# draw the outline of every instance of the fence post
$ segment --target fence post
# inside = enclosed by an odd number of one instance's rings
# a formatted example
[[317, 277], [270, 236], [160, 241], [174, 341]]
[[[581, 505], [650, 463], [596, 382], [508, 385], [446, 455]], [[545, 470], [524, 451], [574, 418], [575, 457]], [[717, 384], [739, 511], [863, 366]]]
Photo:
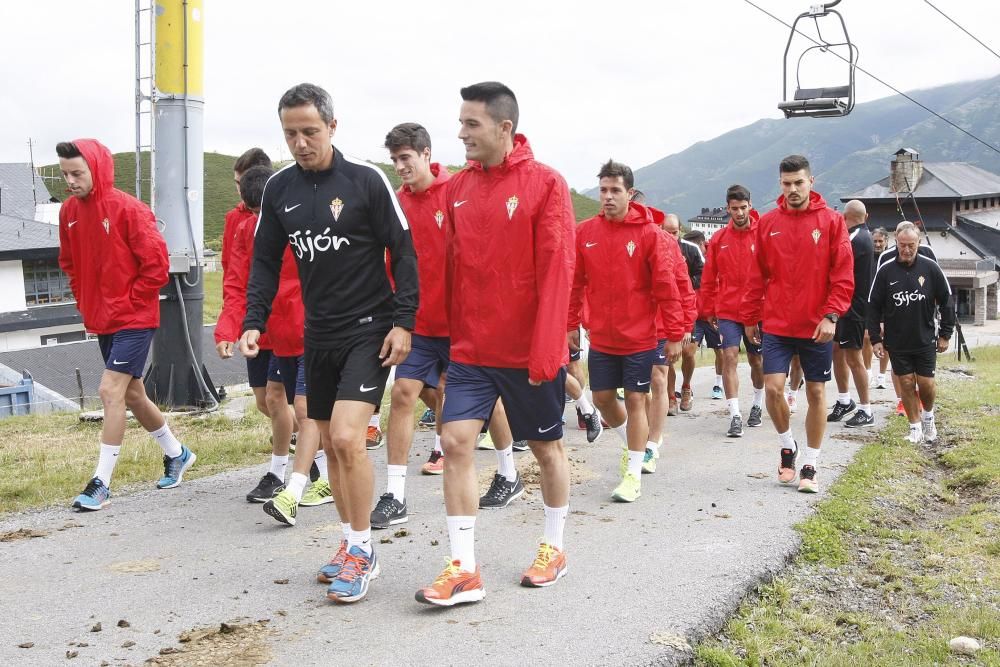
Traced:
[[75, 373], [78, 387], [80, 402], [80, 408], [82, 412], [85, 408], [84, 403], [85, 398], [81, 372], [79, 368], [75, 368]]

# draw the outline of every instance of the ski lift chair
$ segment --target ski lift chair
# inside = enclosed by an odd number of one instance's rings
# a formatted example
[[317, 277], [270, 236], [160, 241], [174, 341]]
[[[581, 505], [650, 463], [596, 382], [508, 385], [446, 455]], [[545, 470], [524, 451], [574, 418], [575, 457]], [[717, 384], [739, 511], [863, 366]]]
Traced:
[[[855, 70], [858, 54], [856, 46], [850, 42], [845, 23], [840, 13], [832, 9], [840, 0], [812, 6], [810, 10], [799, 15], [793, 23], [784, 54], [783, 73], [783, 90], [784, 100], [778, 106], [786, 118], [809, 117], [839, 117], [848, 115], [854, 109], [855, 99]], [[824, 53], [835, 47], [846, 47], [848, 51], [847, 66], [847, 84], [843, 85], [813, 88], [803, 88], [800, 84], [800, 72], [803, 58], [815, 49]], [[800, 54], [796, 66], [796, 86], [792, 98], [788, 97], [788, 57], [798, 22], [804, 19], [813, 19], [819, 40], [816, 44], [807, 48]], [[820, 26], [820, 19], [830, 17], [831, 14], [839, 20], [840, 29], [843, 34], [843, 41], [830, 42], [824, 38]]]

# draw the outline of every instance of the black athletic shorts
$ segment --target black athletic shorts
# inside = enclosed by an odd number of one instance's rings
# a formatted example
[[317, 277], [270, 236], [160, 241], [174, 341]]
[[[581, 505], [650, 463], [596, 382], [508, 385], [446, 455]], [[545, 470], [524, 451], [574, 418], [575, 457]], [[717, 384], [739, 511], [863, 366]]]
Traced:
[[924, 349], [899, 352], [888, 350], [893, 374], [899, 376], [914, 374], [924, 377], [933, 378], [935, 374], [937, 353], [936, 346], [932, 345]]
[[257, 356], [252, 358], [246, 358], [248, 381], [250, 388], [262, 388], [266, 386], [268, 379], [268, 373], [272, 351], [269, 349], [260, 349]]
[[837, 321], [834, 339], [841, 349], [861, 349], [864, 343], [865, 321], [844, 317]]
[[334, 404], [337, 400], [348, 400], [366, 402], [378, 407], [381, 403], [390, 368], [382, 366], [383, 360], [378, 357], [389, 329], [375, 331], [366, 331], [336, 342], [335, 347], [318, 349], [305, 346], [305, 383], [308, 388], [307, 397], [307, 416], [313, 420], [330, 421]]

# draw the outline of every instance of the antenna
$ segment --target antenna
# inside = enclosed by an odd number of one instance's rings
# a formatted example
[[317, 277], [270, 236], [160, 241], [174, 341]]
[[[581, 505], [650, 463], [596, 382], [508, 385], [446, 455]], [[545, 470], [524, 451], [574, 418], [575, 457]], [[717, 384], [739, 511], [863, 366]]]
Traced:
[[36, 216], [37, 214], [37, 205], [38, 207], [37, 195], [36, 178], [35, 167], [33, 159], [33, 143], [30, 137], [28, 139], [29, 157], [31, 176], [32, 190], [34, 206], [36, 207]]

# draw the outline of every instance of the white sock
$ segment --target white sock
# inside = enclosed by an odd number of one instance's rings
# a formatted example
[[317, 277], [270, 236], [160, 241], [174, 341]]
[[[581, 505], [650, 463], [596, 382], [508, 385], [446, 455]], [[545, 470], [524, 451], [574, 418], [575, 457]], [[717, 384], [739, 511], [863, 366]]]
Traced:
[[715, 386], [723, 387], [723, 376], [721, 375], [716, 375], [715, 384]]
[[646, 452], [636, 452], [629, 450], [628, 453], [628, 473], [637, 477], [637, 478], [641, 476], [641, 466]]
[[151, 436], [155, 439], [167, 457], [174, 458], [181, 455], [182, 451], [182, 445], [171, 432], [169, 425], [165, 422], [163, 426], [158, 430], [149, 432]]
[[498, 449], [496, 451], [498, 462], [498, 472], [510, 482], [514, 482], [517, 477], [516, 467], [515, 466], [512, 446], [502, 450]]
[[858, 409], [864, 412], [866, 415], [871, 416], [872, 412], [870, 403], [868, 404], [859, 404]]
[[784, 433], [780, 433], [778, 434], [782, 450], [783, 449], [790, 449], [794, 452], [797, 448], [791, 429], [790, 429]]
[[627, 448], [628, 443], [627, 432], [627, 420], [620, 425], [616, 427], [612, 427], [612, 430], [614, 430]]
[[806, 447], [803, 451], [799, 460], [802, 466], [808, 465], [813, 467], [815, 470], [820, 453], [820, 448]]
[[658, 454], [660, 443], [653, 441], [647, 441], [646, 447], [652, 451], [655, 457]]
[[582, 392], [580, 398], [576, 400], [577, 407], [579, 408], [582, 414], [587, 415], [594, 413], [594, 407], [587, 398], [585, 392]]
[[452, 561], [459, 561], [462, 570], [474, 572], [476, 568], [476, 564], [474, 548], [475, 516], [447, 516], [447, 523]]
[[731, 419], [734, 416], [741, 416], [739, 402], [739, 398], [733, 398], [727, 400]]
[[292, 493], [297, 503], [300, 502], [305, 488], [309, 482], [309, 477], [306, 475], [301, 473], [293, 472], [290, 476], [289, 480], [286, 486], [286, 490]]
[[350, 524], [348, 523], [341, 522], [343, 541], [347, 541], [349, 537], [351, 531]]
[[318, 468], [320, 479], [329, 482], [326, 452], [321, 448], [320, 448], [314, 458], [314, 462]]
[[348, 536], [348, 552], [353, 547], [358, 547], [367, 554], [371, 555], [372, 551], [371, 536], [371, 527], [362, 531], [357, 531], [350, 529]]
[[380, 428], [380, 414], [374, 413], [371, 417], [369, 422], [369, 426]]
[[565, 522], [568, 515], [568, 506], [554, 508], [543, 504], [545, 523], [544, 538], [544, 542], [561, 550], [563, 549], [563, 538]]
[[759, 389], [755, 388], [753, 390], [753, 406], [758, 407], [762, 407], [765, 395], [765, 391], [763, 387]]
[[934, 421], [934, 413], [933, 409], [929, 410], [921, 410], [922, 420], [925, 421]]
[[289, 459], [289, 455], [280, 456], [272, 454], [270, 466], [270, 470], [269, 471], [281, 480], [284, 481], [287, 464]]
[[120, 451], [121, 446], [110, 445], [101, 443], [98, 463], [94, 475], [102, 481], [106, 487], [110, 488], [110, 484], [112, 476]]
[[407, 465], [387, 465], [387, 493], [392, 493], [396, 501], [403, 502], [405, 499], [405, 485]]
[[849, 391], [844, 393], [838, 393], [837, 402], [842, 405], [849, 405], [851, 401]]
[[434, 451], [439, 453], [443, 453], [441, 442], [441, 437], [439, 434], [435, 434]]

